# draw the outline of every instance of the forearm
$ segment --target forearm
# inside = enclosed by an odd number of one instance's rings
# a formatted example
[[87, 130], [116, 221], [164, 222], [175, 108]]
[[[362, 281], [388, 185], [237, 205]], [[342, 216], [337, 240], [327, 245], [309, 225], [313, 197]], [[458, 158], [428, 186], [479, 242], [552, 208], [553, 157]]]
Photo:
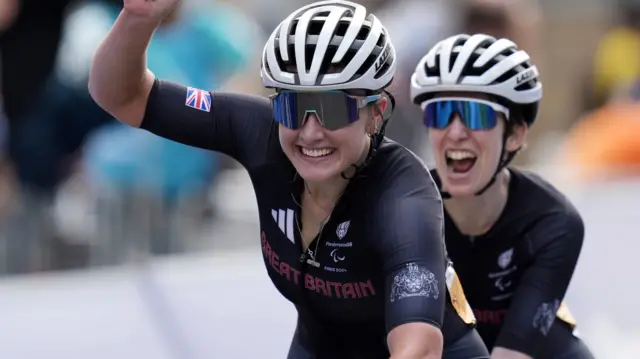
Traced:
[[435, 351], [434, 349], [434, 351], [430, 353], [416, 354], [401, 354], [393, 355], [388, 359], [441, 359], [442, 357], [442, 351]]
[[442, 357], [441, 355], [437, 354], [433, 353], [435, 354], [429, 354], [418, 356], [405, 356], [401, 355], [397, 356], [391, 356], [390, 359], [441, 359]]
[[0, 31], [3, 31], [9, 28], [13, 23], [17, 16], [20, 4], [17, 0], [0, 0]]
[[[418, 345], [414, 345], [410, 344], [405, 348], [401, 349], [397, 349], [391, 353], [390, 359], [442, 359], [442, 345], [441, 341], [440, 343], [434, 343], [428, 346]], [[513, 359], [519, 359], [518, 357]]]
[[491, 359], [533, 359], [530, 356], [519, 352], [504, 348], [499, 347], [495, 347], [491, 354]]
[[130, 14], [125, 9], [117, 19], [112, 28], [95, 53], [89, 79], [89, 91], [96, 102], [107, 111], [113, 108], [117, 108], [140, 95], [144, 88], [143, 84], [147, 75], [146, 60], [146, 49], [154, 31], [158, 24], [155, 20]]
[[430, 324], [417, 322], [404, 324], [397, 327], [390, 332], [388, 336], [388, 342], [390, 354], [390, 359], [441, 359], [443, 351], [443, 337], [440, 329]]

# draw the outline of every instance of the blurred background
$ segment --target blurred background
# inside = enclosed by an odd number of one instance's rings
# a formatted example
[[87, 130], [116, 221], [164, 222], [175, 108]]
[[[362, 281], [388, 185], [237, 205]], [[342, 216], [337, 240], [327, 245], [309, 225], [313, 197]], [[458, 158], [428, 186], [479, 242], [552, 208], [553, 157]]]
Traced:
[[[119, 124], [95, 105], [87, 92], [87, 78], [93, 52], [117, 16], [121, 0], [0, 0], [0, 357], [14, 359], [41, 358], [192, 358], [241, 357], [284, 358], [295, 322], [294, 308], [278, 295], [267, 278], [259, 250], [255, 197], [246, 172], [230, 158], [181, 145]], [[438, 39], [461, 32], [481, 32], [513, 39], [530, 53], [543, 74], [544, 94], [540, 117], [529, 133], [528, 146], [515, 160], [518, 167], [535, 170], [568, 194], [584, 217], [588, 236], [566, 299], [578, 320], [580, 333], [600, 358], [640, 358], [640, 316], [635, 301], [640, 292], [639, 274], [640, 180], [640, 0], [360, 0], [382, 19], [396, 45], [400, 66], [391, 91], [399, 102], [387, 135], [430, 161], [419, 109], [408, 101], [408, 80], [418, 60]], [[259, 79], [260, 52], [269, 33], [289, 13], [310, 0], [185, 0], [157, 32], [148, 51], [149, 66], [156, 75], [194, 87], [265, 94]]]

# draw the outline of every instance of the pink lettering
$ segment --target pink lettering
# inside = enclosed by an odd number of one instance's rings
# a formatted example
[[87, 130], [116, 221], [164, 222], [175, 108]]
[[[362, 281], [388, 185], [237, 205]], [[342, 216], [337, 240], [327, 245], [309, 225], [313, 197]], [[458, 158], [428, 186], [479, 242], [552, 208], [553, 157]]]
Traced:
[[314, 277], [309, 274], [305, 274], [305, 289], [312, 290], [310, 291], [315, 291], [315, 282]]
[[356, 294], [356, 298], [361, 298], [362, 296], [362, 292], [361, 294], [360, 288], [358, 284], [359, 283], [354, 283], [353, 286], [355, 290]]
[[266, 237], [264, 231], [262, 233], [262, 237], [263, 245], [262, 247], [263, 253], [268, 260], [270, 260], [271, 255], [272, 251], [270, 245], [266, 240]]
[[296, 270], [298, 269], [291, 268], [291, 270], [294, 274], [294, 283], [297, 285], [299, 285], [299, 279], [300, 271]]
[[[325, 287], [325, 283], [322, 279], [315, 277], [316, 290], [319, 294], [321, 290], [323, 292], [321, 293], [325, 296], [331, 297], [331, 295], [330, 288]], [[329, 291], [326, 290], [329, 289]]]
[[473, 311], [476, 318], [478, 322], [483, 323], [494, 325], [499, 325], [503, 322], [505, 317], [508, 310], [504, 309], [498, 310], [484, 310], [474, 309]]
[[[340, 298], [356, 299], [375, 296], [376, 292], [370, 279], [365, 282], [349, 283], [326, 281], [305, 272], [304, 277], [304, 286], [306, 290], [313, 291], [327, 297], [333, 297], [335, 292], [335, 297]], [[261, 234], [261, 241], [262, 251], [266, 261], [276, 273], [285, 278], [290, 282], [292, 281], [297, 285], [302, 285], [301, 272], [293, 267], [288, 263], [281, 261], [279, 256], [271, 247], [266, 238], [264, 230]], [[474, 311], [479, 322], [483, 322], [483, 318], [488, 320], [491, 314], [486, 311], [483, 313], [479, 311]]]
[[287, 278], [287, 280], [291, 281], [290, 270], [290, 265], [284, 262], [280, 262], [280, 266], [279, 271], [280, 275], [281, 275]]
[[364, 297], [368, 297], [369, 295], [374, 296], [375, 296], [375, 291], [371, 282], [371, 280], [367, 280], [367, 282], [360, 282], [359, 285], [362, 291], [362, 296]]
[[479, 310], [475, 309], [473, 309], [474, 315], [476, 318], [478, 322], [484, 322], [486, 321], [484, 317], [484, 311]]
[[342, 294], [344, 298], [351, 298], [353, 299], [361, 297], [358, 295], [354, 292], [354, 285], [351, 283], [345, 283], [342, 287]]
[[274, 270], [280, 274], [279, 267], [279, 257], [276, 253], [272, 251], [271, 253], [270, 262], [271, 265]]
[[341, 298], [341, 290], [342, 284], [338, 282], [327, 282], [327, 283], [329, 286], [334, 288], [334, 291], [336, 295], [336, 297]]

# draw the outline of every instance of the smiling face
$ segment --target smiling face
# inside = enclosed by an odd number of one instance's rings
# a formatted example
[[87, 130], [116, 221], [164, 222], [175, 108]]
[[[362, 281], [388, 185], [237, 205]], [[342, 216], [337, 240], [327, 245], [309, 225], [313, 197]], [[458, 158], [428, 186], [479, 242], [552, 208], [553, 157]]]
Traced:
[[[499, 165], [501, 159], [503, 139], [507, 122], [503, 114], [499, 114], [499, 119], [494, 128], [483, 130], [471, 130], [465, 126], [459, 114], [454, 114], [449, 125], [443, 129], [429, 128], [430, 140], [438, 174], [442, 181], [443, 189], [453, 196], [459, 197], [472, 196], [483, 188], [491, 179]], [[526, 132], [526, 126], [512, 125], [505, 150], [509, 152], [514, 151], [522, 146]], [[472, 93], [458, 94], [452, 96], [490, 100], [486, 95]]]
[[[358, 120], [344, 127], [331, 131], [322, 126], [322, 123], [315, 113], [307, 114], [303, 126], [295, 131], [282, 125], [279, 126], [279, 137], [282, 149], [293, 165], [300, 176], [307, 182], [320, 183], [340, 177], [341, 172], [345, 171], [352, 165], [362, 160], [368, 149], [370, 138], [368, 134], [374, 133], [382, 118], [371, 104], [360, 110]], [[386, 98], [382, 98], [376, 102], [381, 111], [384, 112], [387, 102]]]

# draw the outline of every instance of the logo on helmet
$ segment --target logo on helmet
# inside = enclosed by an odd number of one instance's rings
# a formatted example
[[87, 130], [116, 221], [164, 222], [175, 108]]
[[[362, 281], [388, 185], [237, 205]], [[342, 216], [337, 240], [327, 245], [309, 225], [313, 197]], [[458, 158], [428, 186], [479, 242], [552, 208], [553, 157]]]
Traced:
[[382, 67], [386, 61], [389, 56], [391, 52], [391, 46], [387, 46], [380, 57], [378, 59], [375, 64], [375, 72], [377, 73]]
[[521, 85], [523, 83], [530, 80], [534, 77], [534, 73], [533, 69], [519, 75], [518, 76], [516, 82], [517, 85]]

